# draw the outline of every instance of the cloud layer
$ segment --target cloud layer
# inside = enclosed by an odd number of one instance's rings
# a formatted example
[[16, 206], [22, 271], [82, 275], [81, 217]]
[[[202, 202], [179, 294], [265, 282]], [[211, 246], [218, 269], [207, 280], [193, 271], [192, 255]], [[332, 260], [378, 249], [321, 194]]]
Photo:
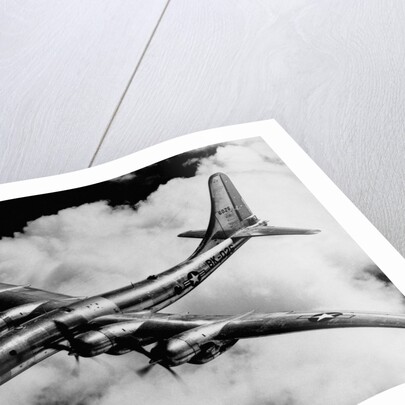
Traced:
[[[232, 314], [255, 310], [259, 312], [294, 310], [339, 309], [404, 312], [403, 296], [390, 284], [378, 277], [379, 270], [271, 150], [260, 140], [237, 142], [218, 148], [215, 155], [201, 160], [195, 178], [177, 178], [161, 186], [134, 210], [130, 205], [113, 208], [103, 201], [65, 209], [55, 215], [42, 217], [28, 224], [24, 232], [0, 241], [0, 273], [2, 282], [27, 284], [74, 295], [91, 295], [121, 286], [167, 269], [190, 255], [199, 241], [176, 238], [176, 234], [189, 229], [201, 229], [207, 225], [209, 216], [208, 176], [219, 170], [228, 174], [251, 208], [259, 217], [270, 220], [274, 225], [323, 229], [318, 235], [258, 238], [249, 242], [199, 288], [165, 311], [174, 312]], [[74, 364], [63, 352], [32, 368], [2, 387], [2, 403], [107, 405], [116, 403], [181, 404], [351, 404], [405, 381], [405, 357], [402, 346], [405, 330], [353, 329], [309, 332], [241, 341], [231, 350], [214, 361], [200, 367], [186, 365], [178, 369], [188, 386], [177, 384], [167, 372], [156, 367], [146, 379], [139, 379], [135, 371], [147, 362], [141, 355], [133, 354], [118, 357], [100, 356], [101, 364], [83, 358], [80, 377], [69, 376]]]

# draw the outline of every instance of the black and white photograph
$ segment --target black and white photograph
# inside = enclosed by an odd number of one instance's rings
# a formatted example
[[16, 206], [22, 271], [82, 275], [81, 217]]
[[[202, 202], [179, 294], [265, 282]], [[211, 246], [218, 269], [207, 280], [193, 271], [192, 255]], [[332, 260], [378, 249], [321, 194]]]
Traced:
[[405, 381], [405, 300], [401, 292], [260, 136], [214, 144], [175, 155], [124, 175], [91, 185], [0, 202], [0, 397], [2, 403], [42, 405], [181, 404], [295, 405], [348, 404], [358, 403]]

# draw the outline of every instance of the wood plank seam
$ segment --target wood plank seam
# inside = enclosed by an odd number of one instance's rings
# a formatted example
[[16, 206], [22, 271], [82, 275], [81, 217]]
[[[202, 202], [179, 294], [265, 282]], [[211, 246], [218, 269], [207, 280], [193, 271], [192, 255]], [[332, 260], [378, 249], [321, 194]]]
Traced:
[[110, 129], [113, 122], [124, 99], [138, 70], [149, 47], [162, 20], [169, 5], [172, 0], [167, 0], [162, 12], [157, 21], [156, 25], [153, 30], [138, 61], [135, 66], [134, 70], [116, 106], [103, 134], [97, 147], [92, 157], [88, 166], [89, 168], [93, 165], [99, 151]]

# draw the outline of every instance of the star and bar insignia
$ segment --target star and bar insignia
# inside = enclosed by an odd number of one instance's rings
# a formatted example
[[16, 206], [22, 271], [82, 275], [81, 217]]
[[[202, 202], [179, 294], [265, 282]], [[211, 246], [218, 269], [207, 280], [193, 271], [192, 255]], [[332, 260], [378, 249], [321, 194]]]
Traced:
[[200, 281], [199, 273], [195, 271], [193, 271], [187, 274], [189, 275], [187, 276], [190, 283], [190, 285], [194, 286], [198, 284]]
[[335, 318], [344, 314], [340, 313], [341, 312], [331, 312], [329, 313], [324, 313], [316, 314], [309, 318], [308, 319], [313, 322], [324, 322]]
[[338, 317], [349, 318], [351, 318], [355, 315], [351, 314], [344, 314], [341, 312], [322, 312], [324, 313], [320, 313], [309, 315], [303, 315], [298, 318], [304, 319], [308, 319], [311, 322], [326, 322]]

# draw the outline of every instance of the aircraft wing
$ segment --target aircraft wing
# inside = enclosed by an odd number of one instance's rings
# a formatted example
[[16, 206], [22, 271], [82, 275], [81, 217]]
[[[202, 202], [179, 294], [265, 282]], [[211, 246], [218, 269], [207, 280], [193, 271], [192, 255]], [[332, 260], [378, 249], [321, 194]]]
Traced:
[[[225, 316], [175, 315], [160, 313], [129, 313], [103, 316], [95, 319], [88, 326], [92, 331], [81, 335], [74, 342], [77, 347], [86, 347], [90, 349], [96, 338], [103, 342], [107, 342], [113, 353], [124, 353], [132, 350], [143, 354], [150, 359], [150, 365], [140, 371], [141, 375], [155, 364], [159, 364], [175, 375], [171, 368], [185, 363], [202, 364], [210, 361], [231, 348], [240, 339], [322, 329], [354, 327], [380, 327], [405, 328], [405, 315], [332, 311], [324, 312], [284, 312], [264, 314], [249, 313], [235, 316]], [[148, 352], [143, 346], [155, 344]]]
[[238, 339], [321, 329], [353, 327], [380, 327], [405, 328], [405, 315], [397, 314], [348, 312], [334, 311], [327, 311], [323, 312], [283, 312], [263, 314], [253, 313], [239, 316], [209, 315], [182, 315], [158, 313], [129, 313], [103, 316], [95, 319], [91, 324], [100, 328], [113, 324], [122, 322], [126, 323], [137, 322], [139, 326], [136, 330], [135, 334], [137, 338], [155, 341], [166, 339], [191, 329], [214, 324], [222, 323], [215, 336], [215, 340], [228, 339]]
[[32, 303], [39, 302], [46, 304], [47, 310], [53, 309], [61, 306], [61, 303], [71, 302], [77, 298], [71, 296], [34, 288], [27, 286], [15, 285], [3, 283], [0, 283], [0, 312], [19, 306]]
[[356, 327], [380, 327], [405, 328], [405, 315], [394, 315], [390, 314], [327, 311], [323, 312], [294, 312], [267, 314], [253, 314], [245, 318], [232, 321], [225, 325], [218, 337], [237, 338], [237, 339], [304, 331], [322, 329]]
[[[143, 354], [150, 360], [150, 364], [138, 372], [142, 375], [153, 366], [157, 364], [164, 367], [176, 377], [176, 373], [171, 368], [185, 363], [202, 364], [210, 361], [231, 348], [240, 339], [320, 329], [355, 327], [380, 327], [405, 328], [405, 315], [335, 311], [317, 312], [283, 312], [263, 314], [251, 313], [233, 316], [215, 315], [186, 315], [145, 312], [131, 313], [120, 313], [98, 317], [86, 324], [84, 329], [71, 332], [66, 325], [58, 322], [57, 326], [65, 336], [65, 341], [56, 341], [42, 347], [38, 346], [35, 353], [35, 360], [25, 363], [18, 373], [62, 349], [77, 356], [90, 357], [105, 353], [118, 355], [133, 351]], [[22, 287], [22, 291], [28, 296], [43, 297], [43, 291]], [[7, 381], [17, 374], [6, 373], [0, 377], [0, 383]], [[48, 298], [54, 297], [57, 304], [59, 295], [47, 295]], [[149, 351], [143, 347], [150, 344], [155, 344]]]

